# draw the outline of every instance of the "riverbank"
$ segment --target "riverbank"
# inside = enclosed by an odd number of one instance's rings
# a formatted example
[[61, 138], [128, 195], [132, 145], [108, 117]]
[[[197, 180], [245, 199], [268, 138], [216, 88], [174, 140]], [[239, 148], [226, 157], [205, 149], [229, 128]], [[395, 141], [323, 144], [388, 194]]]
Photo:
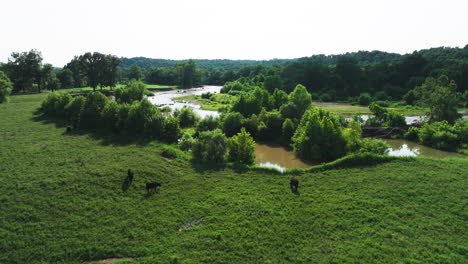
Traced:
[[[51, 121], [35, 113], [46, 94], [12, 96], [10, 104], [0, 104], [0, 150], [1, 175], [0, 182], [0, 200], [2, 204], [0, 254], [0, 263], [78, 263], [107, 258], [128, 258], [130, 263], [246, 263], [253, 262], [272, 263], [355, 262], [366, 263], [385, 262], [460, 263], [464, 261], [465, 235], [468, 231], [463, 216], [467, 162], [461, 159], [437, 160], [417, 158], [411, 161], [394, 160], [383, 164], [303, 173], [299, 175], [300, 185], [298, 194], [289, 190], [289, 175], [281, 175], [264, 170], [234, 170], [227, 168], [206, 167], [192, 162], [181, 152], [172, 161], [160, 156], [166, 145], [155, 141], [141, 140], [105, 133], [88, 133], [80, 131], [69, 135], [65, 133], [66, 124], [58, 120]], [[145, 182], [160, 181], [162, 185], [160, 192], [149, 194], [145, 190]], [[128, 168], [134, 169], [135, 177], [129, 185], [125, 179]]]

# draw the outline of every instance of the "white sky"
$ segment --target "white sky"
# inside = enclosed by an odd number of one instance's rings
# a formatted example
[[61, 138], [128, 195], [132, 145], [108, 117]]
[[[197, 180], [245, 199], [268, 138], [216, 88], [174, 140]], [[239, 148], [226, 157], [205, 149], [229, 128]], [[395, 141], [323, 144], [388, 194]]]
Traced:
[[421, 49], [440, 46], [463, 47], [468, 43], [468, 0], [311, 0], [307, 1], [291, 0], [162, 0], [81, 0], [77, 1], [63, 0], [0, 0], [0, 61], [5, 62], [13, 51], [27, 51], [34, 48], [42, 52], [45, 61], [61, 67], [74, 57], [90, 50], [125, 57], [143, 56], [153, 58], [178, 59], [196, 58], [219, 59], [262, 59], [303, 57], [318, 54], [336, 54], [361, 50], [380, 50], [389, 52], [406, 53]]

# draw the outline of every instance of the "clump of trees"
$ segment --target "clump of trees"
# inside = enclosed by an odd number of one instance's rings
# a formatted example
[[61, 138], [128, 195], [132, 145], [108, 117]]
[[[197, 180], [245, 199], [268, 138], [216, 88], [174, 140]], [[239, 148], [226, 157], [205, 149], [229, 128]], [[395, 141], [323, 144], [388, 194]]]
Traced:
[[228, 145], [228, 141], [224, 133], [220, 129], [209, 131], [205, 131], [200, 133], [197, 139], [195, 139], [193, 143], [192, 148], [193, 157], [198, 160], [205, 162], [224, 163]]
[[445, 120], [443, 121], [428, 123], [424, 124], [421, 128], [411, 127], [405, 135], [405, 138], [419, 142], [421, 144], [429, 146], [438, 149], [450, 151], [455, 151], [462, 148], [468, 144], [468, 121], [464, 120], [459, 120], [452, 125]]
[[369, 109], [373, 116], [368, 119], [364, 124], [364, 126], [371, 127], [406, 127], [406, 122], [405, 117], [401, 114], [394, 111], [390, 111], [378, 105], [378, 104], [374, 102], [369, 105]]
[[255, 160], [255, 142], [248, 132], [246, 132], [245, 128], [242, 128], [240, 132], [229, 140], [229, 160], [235, 162], [239, 162], [245, 164], [254, 164]]
[[117, 88], [115, 91], [115, 97], [118, 102], [123, 103], [131, 103], [135, 101], [139, 101], [143, 99], [144, 95], [148, 92], [146, 88], [146, 86], [143, 82], [135, 80], [132, 80], [128, 82], [126, 86], [121, 88]]
[[146, 99], [139, 101], [135, 101], [130, 104], [120, 103], [110, 100], [100, 92], [91, 92], [86, 97], [80, 96], [73, 98], [67, 93], [59, 92], [54, 92], [49, 94], [42, 104], [41, 109], [45, 114], [60, 117], [65, 117], [76, 125], [82, 128], [98, 128], [125, 134], [132, 136], [144, 136], [169, 142], [176, 142], [180, 136], [181, 132], [178, 119], [173, 117], [166, 117], [161, 110]]
[[0, 103], [4, 103], [8, 102], [9, 96], [12, 90], [13, 85], [12, 84], [9, 78], [1, 71], [0, 72]]

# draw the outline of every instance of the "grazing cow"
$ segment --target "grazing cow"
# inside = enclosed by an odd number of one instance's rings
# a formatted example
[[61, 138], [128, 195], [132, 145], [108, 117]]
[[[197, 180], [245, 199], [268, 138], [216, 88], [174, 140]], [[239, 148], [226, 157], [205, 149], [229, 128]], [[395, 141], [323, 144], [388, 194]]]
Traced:
[[291, 190], [295, 191], [296, 192], [297, 192], [299, 184], [299, 180], [294, 177], [292, 179], [291, 177], [290, 184]]
[[72, 129], [69, 125], [66, 129], [66, 133], [68, 134], [71, 133]]
[[133, 179], [134, 174], [133, 170], [129, 169], [128, 172], [128, 178], [131, 182]]
[[154, 189], [156, 192], [156, 188], [161, 186], [161, 183], [155, 182], [150, 182], [146, 183], [146, 189], [148, 193], [151, 189]]

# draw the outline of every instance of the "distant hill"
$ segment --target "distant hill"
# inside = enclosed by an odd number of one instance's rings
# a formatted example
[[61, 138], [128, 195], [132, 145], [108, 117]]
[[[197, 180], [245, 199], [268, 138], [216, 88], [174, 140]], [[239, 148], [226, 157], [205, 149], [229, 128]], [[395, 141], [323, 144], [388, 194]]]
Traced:
[[[360, 51], [334, 55], [313, 55], [308, 57], [288, 59], [256, 60], [252, 60], [206, 59], [195, 59], [199, 68], [209, 71], [216, 68], [222, 70], [233, 70], [235, 71], [247, 66], [255, 66], [259, 65], [266, 66], [283, 66], [293, 62], [307, 61], [313, 59], [321, 60], [323, 62], [332, 65], [336, 64], [339, 57], [345, 56], [353, 58], [361, 65], [367, 65], [385, 62], [390, 63], [394, 63], [412, 54], [401, 54], [378, 51]], [[420, 50], [413, 52], [419, 54], [429, 61], [436, 63], [448, 60], [468, 60], [468, 44], [463, 48], [440, 47]], [[127, 58], [121, 57], [122, 62], [121, 67], [128, 68], [132, 65], [135, 64], [144, 69], [152, 67], [159, 67], [170, 68], [179, 63], [187, 61], [187, 60], [152, 59], [153, 58], [139, 57]]]

